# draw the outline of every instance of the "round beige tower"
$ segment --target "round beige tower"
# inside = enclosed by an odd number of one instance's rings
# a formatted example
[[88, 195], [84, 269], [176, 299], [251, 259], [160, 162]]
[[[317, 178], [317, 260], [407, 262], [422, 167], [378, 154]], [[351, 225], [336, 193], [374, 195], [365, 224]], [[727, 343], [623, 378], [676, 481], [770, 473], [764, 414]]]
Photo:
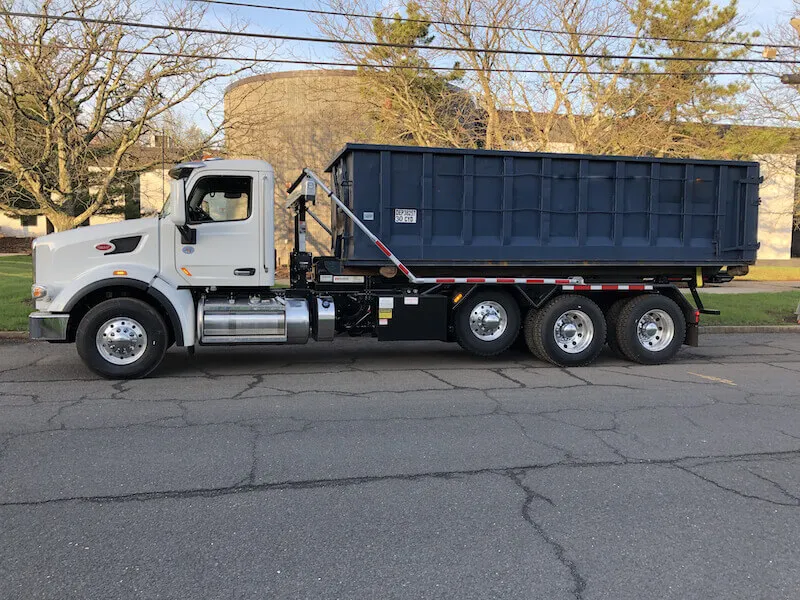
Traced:
[[[304, 70], [273, 73], [245, 78], [230, 85], [225, 92], [226, 140], [227, 154], [232, 158], [260, 158], [272, 164], [276, 173], [275, 212], [276, 247], [279, 264], [286, 265], [293, 241], [293, 224], [290, 213], [284, 206], [286, 186], [295, 180], [303, 167], [308, 166], [320, 175], [330, 159], [347, 142], [372, 140], [368, 108], [356, 72], [351, 70]], [[308, 229], [308, 247], [316, 255], [331, 253], [330, 236], [309, 218]], [[330, 212], [326, 199], [313, 211], [324, 221], [329, 222]]]

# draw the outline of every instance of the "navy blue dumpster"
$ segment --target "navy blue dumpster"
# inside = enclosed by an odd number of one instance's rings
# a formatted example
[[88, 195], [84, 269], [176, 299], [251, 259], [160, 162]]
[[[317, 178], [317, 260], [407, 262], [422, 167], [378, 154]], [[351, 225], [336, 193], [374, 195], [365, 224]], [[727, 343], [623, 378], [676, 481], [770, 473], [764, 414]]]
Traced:
[[[756, 259], [759, 165], [755, 162], [559, 154], [347, 144], [328, 165], [334, 192], [400, 259], [411, 265], [509, 266], [520, 265], [672, 265], [715, 266], [752, 264]], [[385, 265], [385, 256], [338, 210], [334, 210], [334, 254], [351, 265]]]

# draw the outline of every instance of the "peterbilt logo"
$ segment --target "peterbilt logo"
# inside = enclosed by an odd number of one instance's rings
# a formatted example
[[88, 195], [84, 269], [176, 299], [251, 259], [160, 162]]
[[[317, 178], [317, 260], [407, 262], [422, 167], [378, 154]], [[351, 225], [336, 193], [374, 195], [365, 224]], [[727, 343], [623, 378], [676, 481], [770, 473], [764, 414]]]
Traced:
[[106, 252], [114, 249], [114, 245], [109, 243], [99, 243], [95, 245], [95, 249], [102, 252]]

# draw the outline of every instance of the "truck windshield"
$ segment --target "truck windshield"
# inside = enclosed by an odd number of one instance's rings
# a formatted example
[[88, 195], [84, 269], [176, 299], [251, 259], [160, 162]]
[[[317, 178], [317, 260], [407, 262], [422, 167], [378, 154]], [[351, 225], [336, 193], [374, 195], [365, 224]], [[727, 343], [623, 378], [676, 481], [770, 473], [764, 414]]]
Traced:
[[159, 219], [162, 219], [168, 216], [171, 212], [171, 193], [169, 193], [165, 201], [159, 214]]

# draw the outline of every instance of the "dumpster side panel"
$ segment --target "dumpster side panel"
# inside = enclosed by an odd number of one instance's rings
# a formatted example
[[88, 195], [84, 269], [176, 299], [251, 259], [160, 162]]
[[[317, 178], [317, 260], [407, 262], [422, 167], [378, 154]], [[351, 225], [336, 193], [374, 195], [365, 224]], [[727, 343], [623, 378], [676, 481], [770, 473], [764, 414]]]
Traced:
[[[688, 160], [350, 145], [331, 164], [334, 188], [343, 200], [396, 255], [409, 264], [518, 265], [591, 263], [727, 265], [751, 263], [755, 261], [758, 193], [758, 164], [749, 162]], [[334, 221], [340, 236], [335, 254], [355, 264], [384, 264], [385, 258], [366, 237], [338, 214]]]

